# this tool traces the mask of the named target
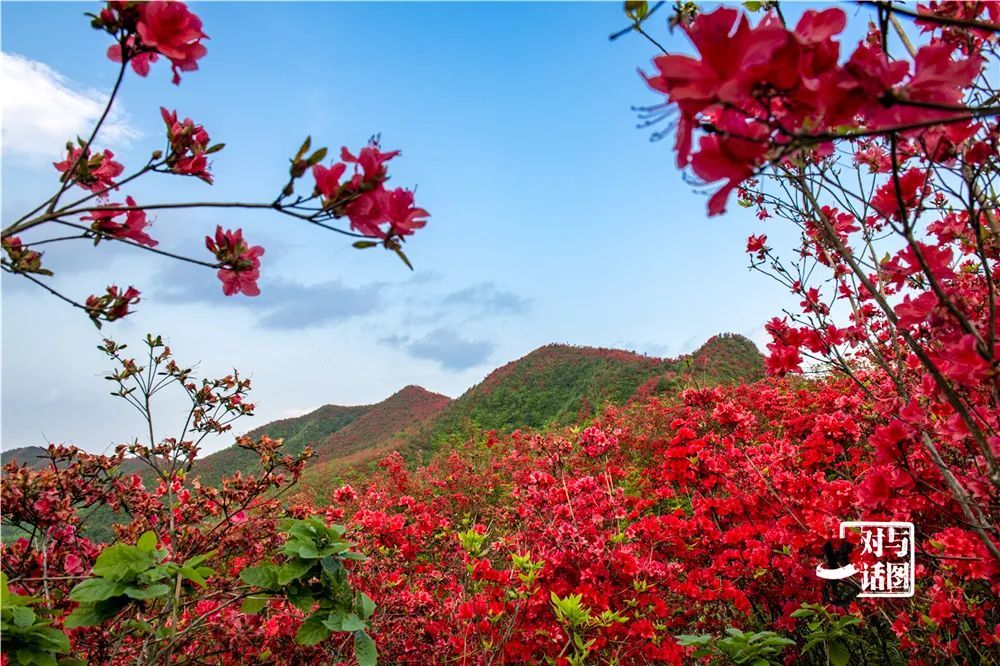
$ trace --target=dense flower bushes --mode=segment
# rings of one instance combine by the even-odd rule
[[[612,412],[581,432],[548,435],[520,433],[470,444],[466,450],[443,454],[428,467],[409,474],[397,457],[384,461],[385,472],[364,489],[336,494],[328,518],[349,521],[351,534],[372,557],[358,569],[359,584],[387,611],[374,619],[379,648],[399,661],[462,659],[467,663],[536,661],[585,655],[592,662],[680,661],[690,651],[676,644],[676,634],[719,633],[727,627],[780,631],[803,645],[811,630],[791,616],[804,603],[837,602],[863,622],[840,640],[853,659],[881,663],[934,663],[952,657],[974,661],[997,646],[999,569],[973,531],[961,527],[961,511],[941,482],[893,471],[902,482],[877,490],[883,436],[866,395],[847,379],[803,383],[783,380],[740,386],[686,391],[678,401],[655,401]],[[919,528],[918,593],[912,600],[851,600],[814,575],[827,544],[836,544],[839,521],[859,518],[912,520]],[[559,605],[578,594],[587,619],[572,626],[560,617]]]
[[[371,481],[335,490],[325,508],[300,497],[288,506],[292,517],[322,512],[328,525],[345,524],[345,538],[369,558],[354,567],[351,578],[377,605],[371,632],[386,663],[540,661],[547,657],[605,662],[682,661],[693,649],[678,645],[677,634],[719,634],[723,629],[774,630],[797,642],[782,655],[795,655],[814,632],[791,615],[805,603],[829,604],[834,620],[846,613],[862,620],[834,641],[859,661],[933,664],[950,657],[969,662],[998,646],[1000,571],[973,531],[962,526],[961,511],[939,478],[882,465],[885,452],[898,443],[883,427],[867,395],[849,380],[800,381],[782,378],[748,385],[687,390],[677,398],[656,399],[606,413],[589,427],[545,434],[485,435],[411,473],[398,455],[388,457]],[[199,638],[182,646],[187,655],[213,646],[218,663],[235,663],[248,656],[294,663],[340,650],[343,638],[315,649],[292,643],[305,615],[280,599],[258,614],[247,614],[227,601],[241,590],[240,572],[272,557],[281,542],[275,505],[267,503],[219,512],[210,500],[218,494],[185,476],[147,491],[135,476],[117,477],[111,497],[93,495],[115,460],[35,472],[8,469],[4,483],[4,503],[15,520],[38,523],[50,546],[40,552],[23,541],[4,548],[4,568],[19,592],[42,594],[43,566],[49,566],[48,596],[64,614],[71,608],[63,578],[87,571],[101,547],[81,538],[73,526],[86,507],[101,499],[124,503],[135,516],[126,540],[166,520],[165,494],[174,496],[178,559],[214,546],[208,587],[177,620],[182,627],[202,616]],[[815,577],[815,566],[825,562],[824,545],[838,546],[838,522],[855,518],[911,520],[918,526],[918,591],[913,599],[859,601]],[[72,630],[74,653],[105,660],[114,633]],[[46,492],[36,476],[57,475],[78,492]],[[210,546],[204,531],[228,512],[227,533]],[[223,484],[223,496],[250,481],[239,476]]]

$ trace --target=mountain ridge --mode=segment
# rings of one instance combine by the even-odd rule
[[[692,353],[675,358],[661,358],[619,349],[549,343],[497,368],[454,400],[411,383],[380,402],[364,405],[325,405],[300,416],[275,420],[246,431],[246,436],[282,438],[285,453],[298,454],[310,445],[316,454],[307,464],[303,477],[304,484],[319,489],[328,487],[348,469],[360,467],[397,449],[409,458],[419,457],[483,431],[509,432],[515,429],[559,427],[583,421],[598,413],[607,404],[619,405],[692,386],[755,381],[764,375],[763,356],[750,340],[734,333],[713,336]],[[256,454],[234,445],[197,459],[191,474],[202,478],[203,483],[216,484],[233,472],[253,473],[256,468]],[[17,452],[41,448],[27,447],[4,452],[4,460],[20,460]]]

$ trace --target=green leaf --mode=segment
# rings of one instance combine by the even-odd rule
[[[118,581],[126,580],[149,568],[154,564],[156,556],[154,551],[143,551],[136,547],[125,544],[116,544],[103,550],[95,562],[92,572],[96,575]]]
[[[156,548],[157,539],[156,534],[152,531],[146,531],[141,535],[136,544],[139,549],[143,551],[152,551]]]
[[[358,561],[365,561],[368,559],[364,554],[349,551],[348,552],[344,552],[342,556],[344,559]]]
[[[377,604],[366,594],[362,592],[360,595],[360,603],[361,617],[364,619],[369,619],[373,614]]]
[[[365,631],[359,631],[354,634],[354,644],[355,656],[358,662],[359,666],[376,666],[377,662],[377,651],[375,643],[371,637]]]
[[[411,271],[415,270],[414,269],[410,261],[404,253],[400,248],[395,248],[395,252]]]
[[[68,637],[60,630],[50,627],[38,627],[33,632],[36,638],[44,642],[45,648],[51,652],[64,653],[68,653],[70,649],[70,642]]]
[[[675,637],[678,643],[683,646],[704,645],[708,644],[712,639],[712,635],[679,635]]]
[[[322,641],[331,635],[331,630],[325,626],[318,614],[314,614],[305,620],[297,631],[294,641],[299,644],[306,645],[314,645]]]
[[[136,619],[132,619],[124,623],[124,625],[133,629],[143,634],[152,634],[154,631],[152,625],[148,622]]]
[[[302,158],[309,149],[311,145],[311,136],[307,136],[296,155],[295,159],[296,161]]]
[[[341,626],[343,631],[364,631],[367,627],[366,623],[354,613],[350,613],[345,616]]]
[[[82,604],[69,615],[64,623],[64,627],[68,629],[93,626],[98,624],[105,619],[105,616],[97,606],[92,604]]]
[[[326,157],[328,151],[326,147],[322,147],[314,152],[308,159],[307,162],[310,166],[316,165],[317,164]]]
[[[206,580],[197,570],[189,566],[183,566],[179,569],[179,573],[186,579],[196,584],[200,587],[206,587]]]
[[[278,585],[284,586],[292,581],[300,578],[312,569],[313,562],[299,559],[291,559],[279,568],[277,579]]]
[[[316,597],[307,589],[300,585],[296,584],[286,589],[286,596],[288,601],[294,606],[305,613],[311,610],[316,601]]]
[[[625,2],[625,9],[626,15],[633,19],[634,21],[639,22],[645,19],[649,13],[648,2],[629,0]]]
[[[832,641],[828,643],[828,653],[832,666],[846,666],[849,662],[850,658],[850,654],[849,650],[845,644],[839,641]]]
[[[76,585],[70,593],[70,599],[80,602],[94,602],[103,601],[122,594],[126,587],[120,583],[103,578],[90,578]]]
[[[323,569],[323,570],[330,579],[336,581],[339,574],[344,570],[342,562],[338,558],[331,556],[321,558],[320,563]]]
[[[269,600],[269,597],[248,597],[243,602],[241,606],[241,612],[245,614],[256,614],[265,608]]]
[[[12,621],[17,627],[24,628],[29,627],[35,623],[36,617],[34,611],[27,607],[21,606],[15,606],[10,609],[12,614]]]
[[[274,565],[260,565],[262,566],[244,568],[240,574],[240,579],[246,584],[266,589],[272,589],[278,587],[278,579],[277,570]]]
[[[64,623],[64,628],[74,628],[84,626],[92,626],[114,616],[123,608],[129,604],[129,598],[122,596],[103,601],[83,603],[69,615]]]
[[[164,596],[170,592],[170,586],[163,584],[155,584],[147,587],[141,587],[131,586],[125,587],[124,591],[125,595],[133,599],[140,600],[146,600]]]
[[[343,625],[345,617],[344,613],[341,611],[334,611],[329,613],[327,617],[323,621],[324,625],[333,632],[339,632],[344,631]]]
[[[194,556],[184,561],[184,566],[188,566],[193,568],[197,567],[205,561],[215,555],[216,549],[209,552],[199,555]]]
[[[357,241],[352,244],[353,247],[357,249],[365,249],[374,247],[379,244],[373,241],[369,241],[361,240],[362,241]]]

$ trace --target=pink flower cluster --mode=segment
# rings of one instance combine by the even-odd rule
[[[156,62],[161,55],[170,60],[173,73],[173,84],[180,84],[180,71],[193,71],[198,69],[197,61],[208,52],[201,40],[209,38],[202,30],[202,23],[199,17],[188,10],[184,3],[170,0],[153,0],[149,2],[111,1],[93,21],[94,27],[105,30],[116,37],[119,42],[108,48],[108,58],[116,62],[128,62],[136,73],[143,77],[148,74],[151,63]]]
[[[210,147],[209,135],[202,125],[197,125],[189,118],[179,121],[176,111],[169,111],[161,106],[161,114],[166,126],[168,139],[170,146],[170,153],[167,158],[167,163],[172,173],[197,177],[211,184],[212,178],[207,160],[207,155],[220,149],[222,145]]]
[[[400,151],[382,152],[377,142],[372,142],[355,156],[345,146],[341,152],[341,161],[327,167],[317,164],[312,169],[315,182],[315,193],[323,197],[323,206],[338,216],[346,216],[350,221],[351,228],[367,236],[384,239],[409,235],[416,229],[423,227],[429,214],[426,210],[414,206],[414,197],[411,191],[400,188],[389,190],[383,186],[388,177],[386,163],[398,155]],[[354,164],[353,173],[348,180],[340,182],[348,168],[348,164]]]
[[[263,246],[249,246],[243,238],[241,229],[223,231],[221,226],[217,226],[215,236],[206,236],[205,241],[207,249],[214,254],[219,263],[223,265],[217,274],[222,284],[224,294],[228,296],[240,293],[250,296],[256,296],[261,293],[257,284],[260,274],[260,258],[265,252]]]

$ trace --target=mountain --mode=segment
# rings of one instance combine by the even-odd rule
[[[36,468],[40,468],[49,464],[46,457],[47,453],[47,449],[36,446],[27,446],[13,449],[6,451],[0,451],[0,466],[13,462],[22,465],[26,464],[31,467]]]
[[[353,462],[364,462],[381,451],[387,453],[385,446],[408,428],[433,416],[452,401],[448,397],[410,385],[377,404],[351,407],[328,405],[303,416],[272,422],[247,433],[251,437],[284,438],[283,451],[288,454],[297,454],[310,445],[316,454],[308,464],[311,479],[318,482],[324,474],[313,469],[341,459]],[[201,476],[203,482],[214,483],[236,471],[253,472],[256,466],[256,454],[236,446],[231,447],[207,456],[196,463],[193,474]]]
[[[590,416],[606,402],[622,405],[645,381],[676,369],[674,362],[619,350],[551,344],[542,347],[493,371],[480,383],[458,398],[412,441],[421,450],[435,449],[468,433],[480,430],[510,431],[519,428],[538,428],[568,424]]]
[[[751,341],[737,334],[715,335],[692,354],[673,359],[653,357],[621,350],[553,344],[542,347],[497,369],[455,400],[416,386],[407,386],[378,404],[354,406],[327,405],[305,415],[271,422],[246,433],[252,437],[283,438],[285,453],[297,454],[310,445],[316,453],[304,469],[303,485],[314,493],[323,493],[343,477],[396,450],[410,459],[464,440],[485,430],[508,432],[518,428],[539,429],[576,424],[593,416],[609,404],[617,405],[695,386],[756,381],[764,376],[763,357]],[[235,445],[197,460],[192,473],[210,485],[237,471],[254,473],[257,456]],[[4,463],[10,459],[31,463],[43,449],[27,447],[3,453]]]
[[[374,405],[348,406],[326,405],[304,415],[271,422],[246,433],[251,439],[266,436],[276,439],[283,438],[285,454],[298,454],[308,446],[324,440],[334,433],[347,426],[366,413]],[[257,469],[257,456],[252,452],[234,445],[204,457],[196,462],[192,474],[201,476],[203,482],[209,484],[218,483],[222,477],[230,475],[236,471],[251,473]]]
[[[421,387],[410,385],[369,409],[352,423],[337,431],[321,442],[314,444],[315,456],[308,464],[303,476],[303,484],[315,492],[321,492],[338,482],[344,471],[384,456],[399,448],[404,448],[408,440],[428,424],[452,402],[447,396],[431,392]]]
[[[738,383],[742,381],[749,383],[764,378],[765,374],[764,359],[754,343],[745,337],[737,334],[725,333],[711,337],[708,341],[692,354],[693,363],[696,373],[706,376],[718,383]]]
[[[455,400],[415,436],[409,438],[409,448],[430,451],[482,430],[510,431],[519,428],[542,428],[576,423],[593,415],[608,403],[620,405],[632,399],[644,399],[660,393],[677,391],[687,386],[756,381],[764,376],[764,359],[753,343],[745,337],[733,334],[722,334],[713,337],[693,354],[674,359],[658,358],[621,350],[553,344],[544,346],[495,370],[480,383]]]

